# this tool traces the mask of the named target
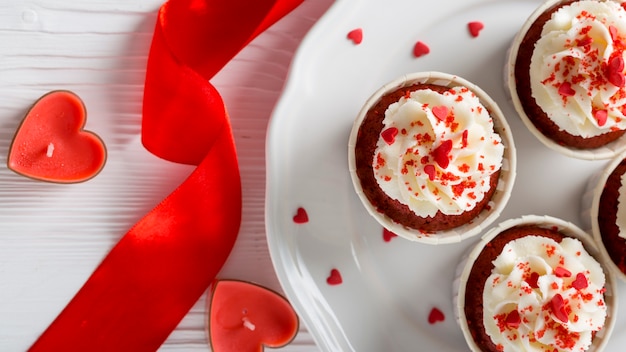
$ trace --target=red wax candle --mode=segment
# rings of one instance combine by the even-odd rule
[[[83,129],[86,121],[86,109],[81,99],[73,93],[68,91],[53,91],[41,97],[29,110],[16,133],[9,152],[8,167],[14,171],[25,176],[44,181],[64,183],[82,182],[96,176],[104,165],[106,158],[106,149],[102,140],[95,134]]]
[[[214,352],[242,352],[263,351],[264,347],[281,347],[291,342],[297,333],[299,324],[297,315],[288,301],[276,292],[254,284],[241,281],[229,280],[219,280],[212,286],[212,293],[209,297],[209,318],[208,327],[211,346]]]

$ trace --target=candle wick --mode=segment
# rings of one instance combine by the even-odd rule
[[[243,323],[243,326],[247,328],[252,331],[254,331],[256,327],[247,317],[243,317],[242,319]]]
[[[54,150],[54,144],[50,142],[47,148],[46,155],[49,159],[50,158],[53,156]]]

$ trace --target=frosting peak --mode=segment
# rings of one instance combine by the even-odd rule
[[[406,205],[416,214],[423,217],[433,216],[439,211],[447,215],[455,215],[474,208],[476,204],[484,199],[484,195],[490,188],[490,176],[501,168],[504,149],[500,136],[494,132],[493,122],[487,110],[481,103],[477,96],[466,87],[458,86],[441,93],[428,89],[420,89],[409,93],[387,108],[383,122],[383,128],[374,154],[373,167],[378,184],[390,197]]]

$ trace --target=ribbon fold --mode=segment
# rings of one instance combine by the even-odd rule
[[[144,91],[142,127],[142,142],[147,150],[164,159],[198,166],[183,183],[129,230],[113,248],[66,307],[31,347],[29,351],[156,351],[210,285],[227,259],[235,243],[240,226],[242,202],[241,183],[234,140],[224,102],[209,80],[255,37],[298,6],[303,0],[228,0],[171,0],[160,7],[148,59]]]

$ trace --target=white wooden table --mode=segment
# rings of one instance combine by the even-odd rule
[[[101,0],[79,1],[55,0],[3,0],[0,4],[0,351],[24,351],[51,322],[81,286],[101,260],[126,230],[185,178],[192,168],[166,162],[151,155],[140,144],[141,101],[146,60],[158,8],[162,0]],[[243,221],[238,242],[220,277],[253,281],[280,291],[266,244],[264,219],[266,127],[287,75],[292,56],[307,31],[331,4],[332,0],[309,0],[258,38],[244,50],[212,81],[223,95],[232,120],[243,180]],[[99,134],[107,145],[109,157],[103,172],[89,182],[73,185],[62,185],[33,181],[17,175],[5,167],[11,139],[26,110],[39,96],[53,89],[71,89],[84,99],[88,113],[87,128]],[[205,329],[206,296],[203,296],[161,348],[165,351],[208,351]],[[302,325],[297,338],[281,351],[317,351],[311,336]]]

